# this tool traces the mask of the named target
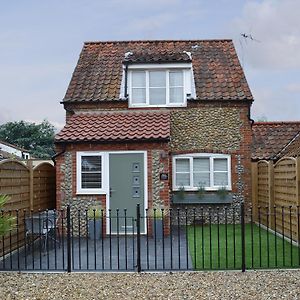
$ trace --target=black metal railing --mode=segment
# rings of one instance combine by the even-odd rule
[[[40,212],[26,211],[4,211],[0,214],[15,217],[15,227],[0,241],[0,271],[32,271],[36,270],[49,271],[132,271],[221,270],[234,270],[281,268],[300,268],[300,225],[299,206],[247,208],[242,204],[236,207],[209,207],[179,208],[142,210],[138,204],[134,213],[125,210],[107,211],[101,210],[101,215],[92,215],[86,210],[78,210],[68,206],[64,209]]]

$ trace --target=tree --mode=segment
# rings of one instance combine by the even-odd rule
[[[10,143],[25,149],[29,151],[32,156],[36,158],[49,158],[55,153],[54,148],[54,137],[55,133],[54,126],[45,119],[42,123],[38,124],[22,121],[10,122],[0,125],[0,140]]]
[[[261,116],[257,118],[257,122],[267,122],[268,120],[266,116],[264,115]]]

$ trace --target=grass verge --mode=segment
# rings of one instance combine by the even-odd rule
[[[211,224],[213,225],[195,226],[188,226],[188,238],[189,248],[193,263],[194,269],[198,270],[205,269],[213,270],[214,269],[240,269],[242,261],[241,252],[241,226],[236,224],[221,225]],[[245,246],[246,268],[250,269],[269,268],[291,268],[300,266],[300,248],[291,244],[290,242],[254,224],[246,224],[245,229]]]

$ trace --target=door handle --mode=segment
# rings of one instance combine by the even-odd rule
[[[109,192],[111,198],[112,193],[116,191],[114,190],[110,187]]]

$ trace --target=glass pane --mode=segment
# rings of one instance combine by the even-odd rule
[[[150,105],[162,105],[166,104],[166,89],[164,88],[150,88],[149,91],[149,101]]]
[[[84,171],[89,171],[87,172],[94,171],[101,171],[101,156],[82,156],[81,159],[81,170]]]
[[[180,173],[178,174],[177,172],[176,177],[176,186],[179,187],[190,186],[190,174],[188,173],[184,174]]]
[[[194,172],[205,171],[209,172],[210,168],[209,158],[194,158],[193,161],[193,166]]]
[[[204,173],[194,173],[193,176],[194,181],[193,184],[194,187],[209,187],[210,185],[210,173],[202,172]]]
[[[82,176],[82,188],[101,188],[102,186],[101,182],[102,178],[102,174],[100,173],[83,173]]]
[[[183,103],[184,99],[183,92],[183,88],[179,87],[180,88],[170,88],[170,103]]]
[[[169,83],[170,87],[174,86],[178,86],[183,87],[183,72],[179,71],[177,72],[170,72],[169,75]]]
[[[132,72],[132,87],[144,87],[145,89],[146,85],[146,73],[144,72],[134,72],[136,71]]]
[[[165,87],[166,85],[166,72],[164,71],[150,71],[149,74],[149,86],[152,87]]]
[[[228,184],[228,177],[227,172],[214,172],[214,185],[217,186],[227,186]]]
[[[132,100],[131,98],[132,103],[146,103],[146,89],[144,88],[132,88]]]
[[[227,171],[227,159],[223,159],[215,158],[214,161],[214,171]]]
[[[176,159],[176,172],[190,172],[190,163],[189,159]]]

